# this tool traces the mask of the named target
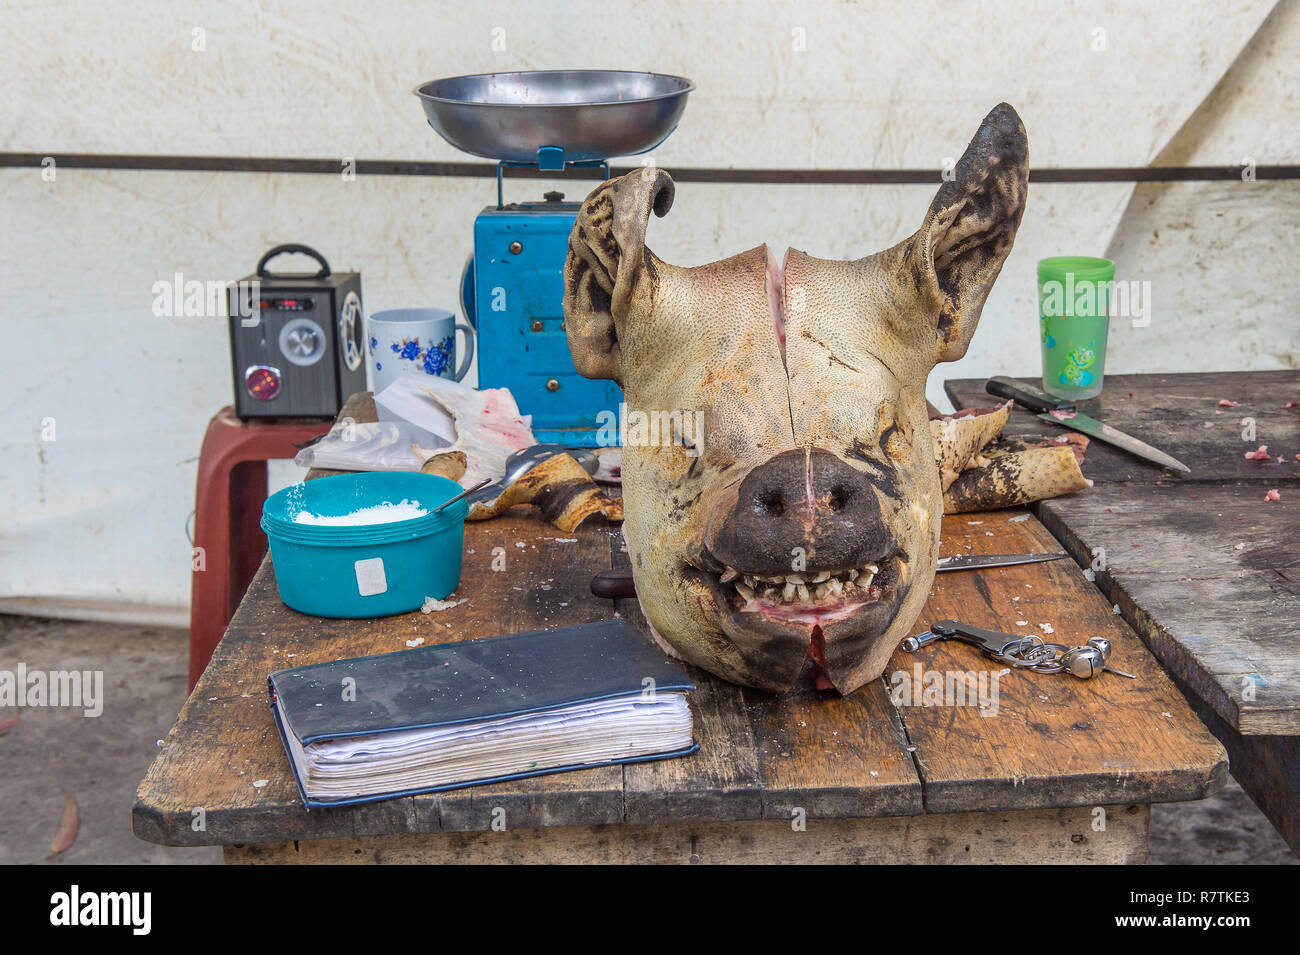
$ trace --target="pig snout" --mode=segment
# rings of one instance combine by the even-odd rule
[[[886,525],[871,478],[829,451],[819,448],[786,450],[751,470],[733,495],[726,495],[716,504],[710,525],[708,548],[714,559],[723,565],[753,574],[778,576],[803,571],[836,571],[883,563],[899,552],[898,543]]]

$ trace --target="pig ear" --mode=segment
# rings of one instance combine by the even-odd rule
[[[654,282],[653,268],[646,268],[645,234],[651,209],[661,218],[671,209],[675,186],[670,176],[661,170],[646,168],[603,183],[585,199],[571,232],[565,271],[564,313],[568,343],[577,371],[585,377],[620,380],[621,354],[616,324],[627,312],[642,281]]]
[[[1024,210],[1028,179],[1028,150],[1025,130],[1016,111],[1004,102],[990,112],[955,167],[952,178],[941,186],[929,209],[925,223],[904,251],[905,261],[912,262],[916,284],[933,322],[936,339],[936,362],[957,360],[965,354],[985,301],[1012,246]]]

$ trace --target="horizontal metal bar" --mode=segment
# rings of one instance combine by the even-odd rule
[[[344,168],[342,160],[259,157],[138,155],[120,154],[0,153],[0,167],[41,167],[49,157],[61,168],[145,171],[234,172],[297,174],[339,174]],[[805,169],[674,167],[669,170],[676,181],[726,184],[937,184],[942,181],[938,169]],[[1242,180],[1244,167],[1238,165],[1219,166],[1031,168],[1030,181],[1046,183],[1217,181]],[[475,162],[432,162],[393,160],[355,160],[354,170],[357,175],[496,178],[496,164]],[[578,167],[560,174],[523,167],[511,170],[510,178],[533,179],[575,178],[596,180],[602,177],[598,170]],[[1252,170],[1255,181],[1300,179],[1300,165],[1259,165]],[[613,167],[610,175],[621,175],[642,167]]]

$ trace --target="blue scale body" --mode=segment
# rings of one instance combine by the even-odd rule
[[[580,205],[574,202],[546,201],[485,208],[474,222],[474,253],[462,281],[462,304],[477,333],[479,388],[507,387],[513,393],[522,415],[533,415],[532,428],[538,441],[596,447],[602,410],[617,415],[623,392],[614,381],[586,379],[577,373],[568,348],[562,306],[568,239]]]

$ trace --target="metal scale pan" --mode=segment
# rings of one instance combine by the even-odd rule
[[[603,70],[568,70],[495,73],[461,76],[430,81],[416,89],[430,126],[449,143],[466,153],[513,164],[540,165],[545,170],[575,163],[596,163],[612,157],[641,154],[659,146],[677,126],[694,85],[685,78],[655,73]]]

